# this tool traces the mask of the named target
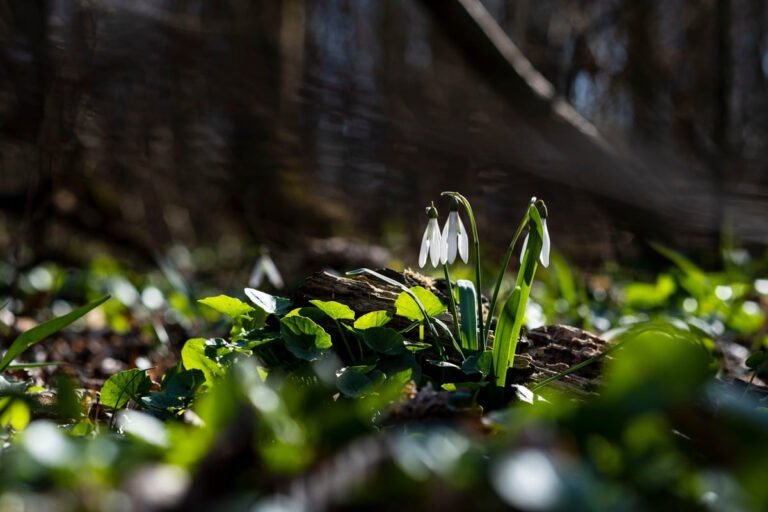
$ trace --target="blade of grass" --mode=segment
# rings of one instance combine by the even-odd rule
[[[80,318],[109,299],[109,295],[104,297],[79,308],[65,315],[50,320],[30,329],[19,336],[11,345],[0,362],[0,372],[4,371],[11,363],[18,356],[31,346],[43,340],[64,328]]]

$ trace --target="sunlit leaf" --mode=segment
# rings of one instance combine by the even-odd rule
[[[625,298],[627,306],[634,308],[645,309],[655,308],[665,306],[669,299],[676,290],[676,285],[674,279],[670,276],[666,274],[659,275],[655,284],[639,283],[631,283],[626,286],[625,291]]]
[[[18,432],[24,429],[29,424],[31,417],[31,412],[29,406],[24,399],[17,397],[2,397],[0,400],[0,426],[7,427],[11,427]]]
[[[429,316],[436,316],[443,313],[447,308],[438,298],[434,293],[420,286],[410,288],[410,290],[417,298],[422,305]],[[402,292],[395,301],[396,314],[415,321],[420,321],[424,319],[421,310],[410,295],[406,292]]]
[[[206,383],[209,386],[218,378],[223,374],[223,368],[219,363],[206,355],[206,340],[202,338],[194,338],[187,341],[183,347],[181,353],[182,363],[185,369],[189,370],[196,369],[202,371],[205,377]]]
[[[292,301],[286,298],[275,296],[269,294],[253,288],[245,288],[244,292],[249,299],[258,307],[268,314],[273,314],[281,316],[288,312],[292,306]]]
[[[375,327],[381,327],[387,324],[392,318],[388,312],[384,311],[373,311],[360,316],[353,324],[356,329],[363,330]]]
[[[121,409],[131,400],[138,400],[140,396],[144,395],[150,390],[152,383],[147,375],[146,370],[136,369],[130,369],[112,375],[104,384],[101,390],[100,397],[101,403],[108,407],[115,409]]]
[[[197,301],[208,306],[217,311],[234,319],[254,311],[253,307],[235,298],[224,295],[217,295],[219,296],[209,297]]]
[[[323,312],[329,317],[334,320],[352,320],[355,318],[355,314],[353,310],[347,306],[336,301],[332,301],[310,300],[309,302]]]
[[[286,348],[297,358],[309,361],[313,361],[319,359],[332,345],[331,337],[323,328],[311,319],[299,316],[291,316],[280,320],[281,326],[280,330],[282,338],[284,339]]]

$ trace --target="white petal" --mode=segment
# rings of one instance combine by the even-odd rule
[[[447,261],[450,263],[455,263],[457,253],[458,231],[458,227],[457,223],[458,219],[458,213],[454,211],[449,214],[449,227],[447,247]]]
[[[523,262],[527,248],[529,236],[527,233],[521,249],[520,258],[520,262],[522,266]]]
[[[263,280],[264,274],[263,263],[260,257],[254,266],[248,282],[249,286],[253,288],[258,288]]]
[[[441,238],[440,231],[437,219],[431,219],[430,222],[431,229],[430,244],[430,257],[433,267],[439,267],[441,256]]]
[[[448,257],[448,241],[449,225],[449,221],[446,221],[442,232],[441,239],[441,263],[446,264]]]
[[[263,263],[263,267],[267,277],[270,282],[275,288],[280,289],[284,286],[284,283],[281,275],[273,261],[269,255],[262,256]]]
[[[459,230],[458,241],[458,248],[459,254],[462,260],[466,263],[468,262],[468,236],[460,217],[458,219]]]
[[[540,255],[540,262],[544,267],[548,267],[550,259],[550,237],[545,218],[542,223],[543,229],[543,236],[542,249]]]
[[[421,244],[419,258],[419,267],[423,268],[426,263],[429,246],[429,234],[430,232],[429,227],[429,223],[424,233]]]

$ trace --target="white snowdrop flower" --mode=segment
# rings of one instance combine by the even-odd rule
[[[266,277],[273,287],[277,289],[283,288],[284,282],[282,277],[275,264],[269,255],[268,251],[264,247],[253,268],[249,281],[249,287],[258,288]]]
[[[428,253],[433,267],[437,267],[440,263],[441,255],[441,236],[437,218],[439,214],[433,204],[426,209],[429,220],[422,239],[419,258],[419,267],[423,268],[426,263]]]
[[[542,216],[543,239],[541,251],[539,257],[540,263],[545,267],[549,267],[550,257],[550,237],[547,226],[547,221],[546,217]],[[529,234],[527,234],[524,240],[520,258],[522,263],[528,244]]]
[[[443,264],[455,262],[457,253],[466,264],[468,261],[468,236],[465,228],[458,213],[459,205],[459,201],[454,199],[451,204],[451,210],[442,232],[442,243],[441,260]]]

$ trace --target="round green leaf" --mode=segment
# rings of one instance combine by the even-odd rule
[[[368,347],[375,351],[388,355],[395,355],[404,351],[405,347],[402,335],[393,329],[384,327],[372,327],[363,331],[363,340]]]
[[[377,370],[372,371],[368,374],[364,373],[365,368],[355,367],[347,367],[341,371],[336,381],[337,388],[346,396],[352,398],[358,398],[369,394],[373,391],[384,381],[385,377],[383,373]]]
[[[147,375],[146,370],[136,369],[130,369],[112,375],[103,385],[100,396],[102,404],[113,409],[118,409],[122,408],[132,399],[138,399],[141,395],[145,394],[150,390],[152,383]]]
[[[319,359],[332,345],[331,337],[325,330],[311,319],[300,316],[292,316],[281,319],[281,326],[280,331],[286,347],[294,356],[300,359],[311,361]]]

